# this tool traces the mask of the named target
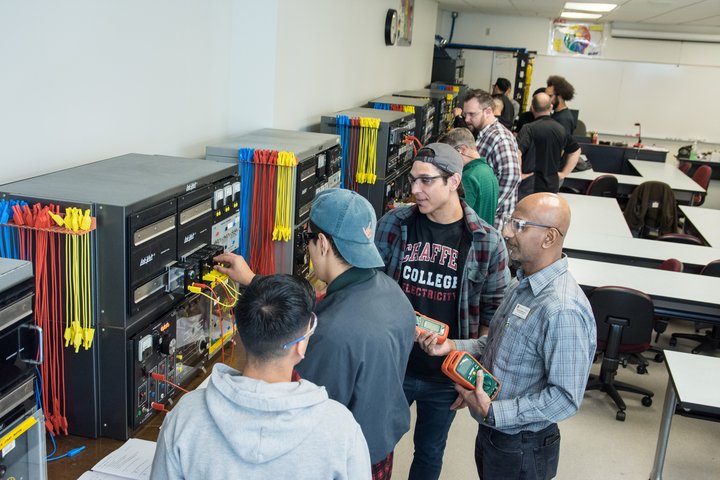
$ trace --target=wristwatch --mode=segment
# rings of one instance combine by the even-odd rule
[[[483,417],[483,423],[490,426],[495,426],[495,419],[493,411],[492,402],[489,407],[488,411],[485,417]]]

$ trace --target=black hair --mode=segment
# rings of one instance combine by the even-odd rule
[[[347,265],[351,265],[343,256],[339,251],[333,240],[332,236],[318,227],[311,219],[308,223],[310,227],[310,231],[314,233],[322,233],[327,239],[330,246],[331,250],[335,256],[342,264]]]
[[[553,86],[555,95],[562,97],[566,101],[571,101],[574,97],[575,89],[565,78],[561,76],[554,75],[549,77],[546,82],[548,87]]]
[[[307,329],[315,306],[315,295],[312,287],[307,280],[284,274],[275,274],[261,277],[253,280],[245,290],[236,307],[236,321],[239,335],[247,354],[261,360],[271,360],[285,355],[284,345],[303,335]]]
[[[495,81],[495,86],[504,94],[510,89],[511,85],[511,82],[506,78],[500,77]]]
[[[542,87],[537,89],[533,92],[533,97],[539,93],[545,93],[546,87]]]

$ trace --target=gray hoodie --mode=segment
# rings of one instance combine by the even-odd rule
[[[371,473],[368,449],[360,427],[346,407],[328,398],[325,389],[305,380],[298,382],[268,383],[241,376],[237,371],[223,364],[215,364],[207,388],[186,394],[163,422],[152,467],[151,480],[176,479],[314,479],[371,479]]]

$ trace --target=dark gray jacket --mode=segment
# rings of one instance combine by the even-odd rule
[[[402,386],[408,359],[414,341],[415,313],[409,301],[396,282],[383,273],[369,269],[350,268],[332,282],[324,299],[319,302],[317,310],[318,324],[316,331],[310,338],[306,358],[295,367],[300,376],[326,388],[330,397],[348,407],[361,427],[369,447],[371,464],[378,463],[387,456],[410,426],[410,412]]]

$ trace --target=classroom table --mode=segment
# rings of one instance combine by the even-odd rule
[[[690,223],[691,228],[703,238],[707,244],[713,247],[720,248],[720,210],[699,207],[683,206],[679,206],[680,209],[686,218],[686,222]]]
[[[720,277],[712,277],[686,273],[667,271],[650,268],[616,264],[576,258],[568,258],[569,271],[586,293],[598,286],[621,286],[642,291],[653,299],[655,313],[662,316],[720,324],[720,297],[717,293],[720,289]]]
[[[629,238],[611,235],[599,235],[594,232],[589,233],[577,231],[573,231],[564,242],[563,250],[571,257],[648,267],[657,267],[666,259],[675,258],[681,261],[685,267],[685,272],[698,272],[711,261],[720,260],[720,248],[693,245],[638,238]]]
[[[571,221],[569,230],[566,239],[578,233],[584,233],[602,235],[613,235],[632,239],[632,235],[621,210],[615,198],[611,198],[562,193],[560,194],[568,203],[571,210]]]
[[[692,198],[692,193],[706,193],[706,190],[672,164],[639,160],[630,160],[629,162],[642,178],[649,180],[661,181],[668,184],[678,196],[678,193],[687,194]]]
[[[696,159],[692,159],[680,157],[677,157],[677,161],[681,163],[686,162],[691,164],[690,170],[687,173],[688,176],[692,176],[696,172],[699,167],[703,165],[707,165],[711,167],[712,172],[711,179],[720,179],[720,158],[714,158],[710,155],[711,156],[704,156]]]
[[[646,181],[660,181],[668,184],[673,191],[678,202],[689,204],[695,193],[705,193],[704,189],[677,168],[667,163],[638,160],[628,160],[639,175],[623,175],[611,174],[618,179],[618,196],[628,196],[635,187]],[[587,188],[588,184],[601,175],[610,175],[589,169],[581,172],[573,172],[564,179],[563,186],[577,189],[583,191]]]
[[[661,480],[663,469],[673,415],[678,413],[697,418],[717,421],[720,417],[720,358],[670,351],[665,351],[665,360],[669,376],[666,392],[653,467],[650,476],[650,480]],[[700,458],[692,461],[702,461]]]

